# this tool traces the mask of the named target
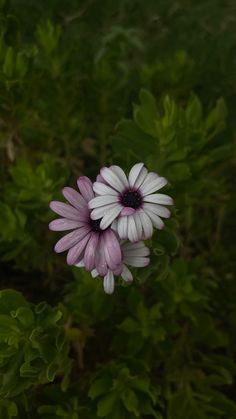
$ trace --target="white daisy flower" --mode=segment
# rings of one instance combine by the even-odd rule
[[[117,271],[109,269],[103,279],[103,285],[105,293],[110,294],[114,293],[115,283],[115,276],[121,276],[125,282],[130,283],[133,281],[133,276],[127,265],[135,267],[144,267],[148,265],[150,261],[149,254],[150,256],[150,251],[148,247],[141,241],[136,243],[132,243],[126,242],[121,243],[122,261],[121,269],[118,269]],[[96,269],[93,269],[91,273],[93,277],[97,277],[99,274]],[[80,263],[75,266],[84,266]]]
[[[150,172],[144,167],[144,163],[136,163],[129,172],[128,178],[120,167],[115,165],[102,168],[96,182],[92,186],[97,196],[89,202],[89,208],[92,209],[91,216],[92,220],[101,219],[100,228],[105,229],[112,224],[112,228],[116,230],[121,239],[128,239],[132,242],[149,239],[153,233],[153,228],[162,229],[164,224],[161,218],[168,218],[171,212],[164,205],[173,205],[173,199],[169,196],[164,194],[154,193],[167,184],[167,180],[154,172]]]

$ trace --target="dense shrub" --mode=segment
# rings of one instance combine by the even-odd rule
[[[236,367],[235,358],[236,296],[235,271],[235,136],[236,8],[233,1],[179,1],[163,0],[143,2],[132,0],[108,1],[0,0],[0,239],[1,279],[0,306],[0,418],[86,419],[98,417],[112,419],[138,418],[179,419],[236,419],[235,386]],[[146,268],[133,270],[135,279],[130,287],[117,280],[115,293],[111,296],[104,295],[101,278],[94,278],[82,269],[67,267],[64,255],[56,255],[52,250],[57,237],[48,230],[48,223],[54,218],[48,203],[53,199],[61,199],[61,190],[64,185],[74,186],[78,177],[83,174],[94,180],[101,166],[117,163],[127,172],[132,165],[142,160],[148,168],[167,178],[169,182],[167,191],[176,201],[164,230],[156,232],[148,244],[152,251],[151,264]]]

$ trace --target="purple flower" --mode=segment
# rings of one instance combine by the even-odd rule
[[[50,208],[56,213],[63,217],[52,221],[49,225],[50,230],[59,231],[72,230],[57,242],[54,249],[58,253],[68,251],[67,256],[67,262],[70,266],[76,264],[83,260],[86,270],[90,271],[95,268],[100,275],[105,276],[109,269],[117,271],[121,271],[121,248],[116,233],[110,228],[101,230],[99,219],[93,220],[90,216],[90,210],[87,203],[94,198],[94,192],[92,187],[92,183],[89,178],[82,176],[77,182],[80,193],[69,187],[65,187],[62,192],[68,203],[53,201],[50,204]]]
[[[121,239],[128,239],[132,242],[136,242],[140,240],[145,240],[151,237],[153,233],[153,226],[159,229],[163,228],[164,224],[161,218],[168,218],[171,212],[163,205],[173,205],[173,201],[171,197],[164,194],[154,193],[167,184],[167,180],[153,172],[148,172],[143,163],[139,163],[134,165],[130,171],[128,178],[120,167],[114,165],[101,169],[100,174],[93,186],[93,190],[98,195],[89,202],[89,206],[92,210],[91,217],[94,220],[101,219],[100,228],[105,229],[112,224],[112,226],[118,233]]]
[[[112,294],[114,292],[115,282],[115,275],[121,275],[124,281],[128,283],[133,281],[133,277],[131,272],[126,265],[137,267],[144,267],[148,265],[150,261],[149,257],[150,251],[148,247],[142,242],[133,243],[121,242],[122,260],[122,265],[121,269],[117,270],[108,269],[106,275],[101,275],[104,277],[103,282],[104,291],[108,294]],[[99,273],[96,268],[91,271],[93,277],[98,277]],[[81,261],[75,266],[80,267],[86,266],[85,265],[84,261]]]

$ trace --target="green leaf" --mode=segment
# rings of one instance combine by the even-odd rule
[[[105,417],[109,414],[114,410],[114,406],[116,402],[117,398],[115,391],[110,393],[109,392],[106,396],[99,400],[99,401],[97,405],[97,415],[100,417]]]
[[[111,385],[111,380],[107,377],[105,378],[103,378],[95,380],[91,385],[89,390],[88,395],[91,399],[94,399],[100,396],[108,391]]]
[[[127,411],[134,413],[135,417],[139,417],[139,411],[138,409],[139,405],[139,401],[134,391],[128,389],[124,392],[123,392],[121,397],[124,405]]]
[[[3,73],[9,78],[13,77],[14,70],[15,64],[15,56],[14,51],[12,47],[8,47],[6,53],[4,62],[3,67]]]
[[[151,93],[144,89],[141,89],[139,98],[140,100],[140,105],[135,105],[134,110],[134,120],[139,127],[146,133],[154,137],[158,136],[157,135],[156,126],[156,121],[158,117],[156,102],[154,98]]]

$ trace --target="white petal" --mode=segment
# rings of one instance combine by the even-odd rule
[[[153,180],[153,181],[148,184],[142,185],[140,188],[141,191],[144,196],[148,194],[151,194],[156,191],[160,189],[165,186],[168,182],[164,177],[158,177],[158,178]]]
[[[124,185],[126,187],[128,187],[129,186],[127,177],[125,173],[120,167],[116,165],[113,165],[109,168],[112,168],[115,172],[121,181]]]
[[[106,213],[101,221],[100,226],[100,227],[103,231],[105,229],[112,224],[112,223],[116,218],[119,214],[121,212],[122,208],[121,206],[115,206],[117,207],[113,208]]]
[[[142,227],[142,223],[139,216],[139,211],[136,211],[135,215],[134,213],[134,218],[136,226],[138,236],[138,240],[141,240],[143,231]]]
[[[150,254],[150,249],[148,247],[144,246],[143,248],[137,249],[132,249],[132,248],[128,250],[123,250],[124,257],[124,261],[127,261],[129,257],[135,257],[133,256],[142,257],[149,256]]]
[[[99,275],[96,269],[93,269],[91,272],[92,277],[94,278],[98,276]]]
[[[136,243],[132,243],[128,242],[122,243],[122,248],[124,251],[124,252],[132,250],[142,249],[146,247],[143,241],[140,241]]]
[[[129,264],[128,265],[136,267],[143,267],[147,266],[150,262],[150,259],[145,257],[130,257],[128,262],[125,262]]]
[[[145,179],[148,173],[148,170],[144,167],[143,167],[140,172],[135,182],[134,186],[135,188],[139,188],[141,186]]]
[[[164,223],[160,217],[154,213],[148,210],[145,211],[150,218],[154,226],[158,229],[163,229],[164,225]]]
[[[119,206],[118,202],[113,204],[107,205],[93,209],[90,215],[91,219],[95,220],[98,219],[99,219],[105,216],[107,212]]]
[[[117,175],[115,171],[110,168],[105,167],[103,168],[102,168],[100,172],[102,176],[108,184],[112,186],[113,188],[119,192],[121,192],[125,189],[125,185],[120,179]]]
[[[121,275],[121,277],[125,280],[123,281],[129,282],[129,283],[133,281],[133,277],[131,272],[126,265],[123,264],[123,269]]]
[[[128,217],[126,216],[122,216],[124,217],[120,217],[117,221],[117,231],[120,238],[121,239],[126,239],[128,236]]]
[[[105,195],[101,196],[98,196],[92,199],[89,203],[89,208],[91,209],[99,207],[110,204],[117,202],[118,202],[118,197],[113,195]]]
[[[150,219],[146,213],[142,210],[140,210],[139,213],[140,219],[142,223],[143,233],[143,239],[145,240],[151,238],[151,237],[153,233],[153,228],[152,223]]]
[[[154,172],[149,172],[146,177],[141,186],[142,186],[142,190],[143,189],[147,186],[151,184],[150,183],[156,180],[156,178],[157,180],[159,176]]]
[[[84,267],[85,265],[83,260],[82,260],[76,264],[74,265],[77,267]]]
[[[108,271],[105,277],[104,276],[103,285],[105,293],[110,294],[112,294],[114,291],[114,276],[112,272],[113,271],[108,270]]]
[[[135,222],[133,216],[128,216],[128,237],[131,242],[137,242],[139,239],[137,230]]]
[[[148,195],[143,198],[144,201],[147,202],[155,203],[163,205],[173,205],[173,200],[170,196],[163,194],[150,194],[152,195]]]
[[[118,194],[118,192],[112,188],[111,188],[107,185],[103,183],[99,182],[94,182],[93,187],[94,192],[98,194],[99,195],[113,195],[117,196]]]
[[[160,216],[161,217],[165,218],[169,218],[171,214],[170,210],[167,208],[161,205],[150,203],[144,203],[143,206],[144,211],[148,210]]]
[[[129,176],[129,183],[130,187],[133,187],[144,165],[144,163],[138,163],[134,165],[130,171]]]

